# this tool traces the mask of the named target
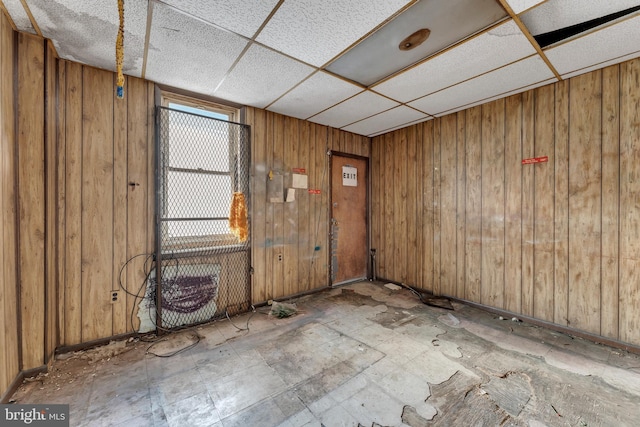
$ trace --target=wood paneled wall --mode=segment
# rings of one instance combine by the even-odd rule
[[[17,223],[15,141],[15,111],[14,86],[15,42],[16,35],[4,14],[0,13],[0,234],[2,241],[0,248],[0,396],[7,389],[21,369],[19,347],[17,300]]]
[[[19,372],[43,366],[51,359],[57,346],[83,343],[131,331],[130,313],[134,308],[133,298],[120,291],[120,300],[111,304],[110,291],[119,289],[119,272],[125,261],[135,255],[151,252],[153,248],[153,84],[134,78],[127,78],[127,97],[123,100],[114,99],[115,77],[112,73],[57,59],[50,43],[38,37],[15,32],[3,13],[0,17],[0,162],[2,182],[0,186],[0,219],[3,244],[0,251],[0,390],[4,392]],[[135,293],[144,279],[144,256],[133,261],[123,274],[123,285]]]
[[[377,249],[377,276],[452,296],[640,346],[640,206],[637,202],[640,182],[640,60],[633,60],[374,138],[372,144],[372,247]],[[523,159],[548,155],[548,162],[522,165]]]
[[[328,238],[329,208],[329,158],[327,154],[329,150],[369,157],[370,143],[368,138],[301,120],[254,108],[247,108],[246,121],[251,127],[251,177],[252,181],[251,194],[252,256],[252,301],[257,303],[318,289],[329,285],[329,242]],[[320,190],[320,194],[311,194],[305,190],[296,190],[295,203],[270,203],[267,197],[267,184],[269,171],[284,176],[285,188],[294,168],[305,168],[310,189]]]
[[[64,308],[61,313],[60,345],[73,345],[132,331],[131,317],[136,329],[138,321],[134,297],[121,291],[119,299],[112,304],[109,291],[119,290],[120,271],[126,261],[137,255],[142,255],[132,261],[122,273],[122,285],[135,295],[144,282],[145,254],[153,252],[154,168],[153,116],[154,88],[152,83],[128,77],[125,84],[125,98],[120,100],[115,97],[115,77],[113,73],[66,61],[59,61],[59,134],[58,167],[59,232],[62,238],[59,247],[60,261],[58,265],[60,282],[59,305]]]
[[[628,343],[640,345],[640,236],[638,195],[640,190],[640,60],[635,60],[387,134],[372,139],[250,107],[245,114],[251,129],[252,297],[254,304],[314,290],[329,285],[329,150],[371,158],[372,247],[377,249],[377,276],[553,322]],[[125,100],[114,98],[114,73],[55,59],[52,47],[39,37],[15,33],[3,14],[0,18],[0,221],[3,244],[0,250],[0,390],[5,390],[20,371],[44,365],[57,346],[77,344],[130,332],[134,299],[121,292],[118,302],[110,303],[110,290],[118,290],[120,270],[127,259],[153,251],[153,83],[127,77]],[[320,195],[297,189],[294,203],[268,203],[267,194],[268,172],[284,175],[286,185],[294,168],[304,168],[311,188],[320,190]],[[138,257],[123,271],[123,286],[135,293],[144,281],[144,256]],[[521,165],[522,158],[549,156],[547,163]]]
[[[136,294],[145,280],[145,255],[153,251],[154,223],[154,84],[132,77],[126,79],[124,100],[115,99],[115,74],[55,58],[52,46],[41,38],[15,32],[2,14],[0,33],[1,98],[0,113],[2,183],[0,192],[3,245],[1,249],[0,326],[0,390],[5,390],[20,371],[40,367],[48,362],[56,347],[76,345],[129,332],[138,324],[136,300],[119,289],[120,271],[126,261],[138,255],[122,273],[122,285]],[[368,156],[370,139],[249,107],[247,116],[252,127],[253,200],[253,302],[296,294],[328,285],[328,149]],[[322,190],[318,196],[299,189],[296,203],[280,204],[266,203],[266,181],[269,170],[289,176],[292,168],[306,168],[310,188]],[[120,290],[119,300],[112,304],[110,291]]]
[[[2,197],[2,282],[0,299],[2,308],[1,338],[0,389],[4,390],[20,371],[40,367],[50,361],[58,342],[57,272],[56,187],[56,60],[54,51],[50,44],[36,36],[15,33],[6,17],[2,15],[0,21],[0,49],[1,83],[0,124],[2,139]]]

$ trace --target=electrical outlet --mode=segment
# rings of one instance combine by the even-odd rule
[[[283,254],[279,253],[277,257],[277,258],[279,262],[283,261]]]
[[[119,291],[117,290],[114,290],[110,291],[110,302],[113,303],[117,302],[119,298]]]

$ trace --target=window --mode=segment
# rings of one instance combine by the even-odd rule
[[[159,110],[161,215],[161,233],[164,252],[207,248],[238,243],[229,228],[229,211],[234,191],[246,193],[248,189],[248,147],[245,127],[234,122],[238,116],[237,110],[215,104],[201,102],[183,97],[163,95],[163,107]]]

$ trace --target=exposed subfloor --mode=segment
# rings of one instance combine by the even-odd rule
[[[70,403],[72,426],[297,426],[532,426],[637,426],[640,419],[640,356],[510,319],[504,319],[469,306],[454,303],[454,311],[424,305],[407,289],[392,290],[379,283],[362,282],[296,299],[298,314],[282,320],[268,314],[268,306],[241,316],[173,334],[155,345],[136,340],[93,350],[63,355],[46,375],[25,383],[13,397],[17,403]],[[158,357],[149,353],[168,355],[197,341],[200,336],[200,343],[171,357]]]

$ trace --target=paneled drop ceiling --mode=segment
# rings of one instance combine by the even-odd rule
[[[242,105],[249,105],[368,136],[377,135],[492,100],[640,56],[640,0],[125,0],[125,74]],[[115,42],[118,26],[117,0],[0,0],[17,30],[50,38],[61,58],[115,71]],[[428,29],[430,33],[425,42],[402,41],[416,31]]]

